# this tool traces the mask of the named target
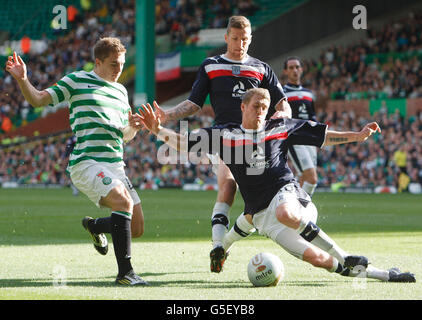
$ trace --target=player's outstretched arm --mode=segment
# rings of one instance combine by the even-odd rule
[[[52,103],[52,98],[48,92],[44,90],[42,91],[37,90],[30,82],[27,77],[27,70],[26,65],[20,56],[14,51],[13,56],[9,56],[6,65],[6,71],[8,71],[17,82],[20,88],[22,93],[27,101],[34,107],[38,107],[47,105]]]
[[[382,132],[379,126],[375,121],[366,125],[361,131],[357,132],[340,132],[336,131],[328,130],[327,131],[325,139],[323,146],[327,146],[355,142],[362,142],[366,140],[373,134],[377,132]]]
[[[188,100],[185,100],[173,108],[169,110],[165,111],[158,106],[154,105],[155,109],[155,113],[160,117],[161,123],[165,124],[164,123],[170,120],[176,120],[184,118],[194,114],[201,109],[200,108],[200,107],[194,103]]]
[[[140,114],[136,115],[140,118],[139,119],[143,124],[146,129],[155,135],[161,140],[173,148],[180,151],[185,151],[187,148],[187,140],[181,135],[170,129],[161,126],[161,118],[153,109],[149,103],[146,105],[142,105],[142,108],[139,109]],[[153,102],[156,111],[159,107],[156,101]]]

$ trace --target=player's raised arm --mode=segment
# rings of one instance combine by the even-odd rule
[[[48,92],[44,90],[40,91],[35,88],[30,82],[27,77],[27,70],[26,65],[20,56],[14,51],[13,56],[8,56],[8,60],[6,63],[6,71],[8,71],[17,82],[20,88],[22,93],[27,101],[34,107],[38,107],[47,105],[52,103],[52,98]]]
[[[140,114],[138,115],[139,119],[143,124],[145,128],[155,135],[161,140],[167,144],[171,147],[182,152],[187,150],[187,140],[181,135],[170,129],[161,126],[161,118],[153,109],[149,103],[146,105],[142,105],[142,108],[139,109]],[[154,106],[155,110],[160,109],[158,105],[154,100]]]
[[[194,114],[201,109],[200,108],[200,107],[194,103],[188,100],[185,100],[173,108],[167,111],[165,111],[159,107],[160,106],[154,104],[155,109],[155,113],[160,117],[161,123],[165,124],[164,123],[170,120],[176,120],[184,118]]]
[[[356,142],[362,142],[366,140],[373,134],[377,132],[382,132],[379,126],[375,121],[366,125],[361,131],[357,132],[340,132],[336,131],[328,130],[327,131],[324,144],[321,146],[327,146],[341,144]]]

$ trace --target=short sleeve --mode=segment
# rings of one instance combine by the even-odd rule
[[[64,77],[57,82],[57,83],[50,87],[46,89],[45,90],[49,93],[52,98],[53,102],[53,105],[56,105],[64,101],[68,101],[70,99],[73,90],[71,86],[71,81],[72,81],[68,76],[64,76]]]
[[[188,100],[194,103],[200,107],[202,108],[202,107],[209,92],[210,86],[210,80],[205,69],[205,65],[206,61],[204,61],[201,65],[198,70],[196,79],[192,87],[192,90],[188,98]]]
[[[326,131],[328,126],[325,124],[312,121],[308,120],[301,120],[293,119],[292,121],[297,122],[290,131],[289,129],[288,142],[292,145],[311,145],[321,147],[325,141]]]

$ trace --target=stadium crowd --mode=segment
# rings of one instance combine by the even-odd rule
[[[386,25],[379,29],[369,29],[366,40],[348,47],[332,46],[322,52],[317,60],[303,60],[304,73],[303,85],[313,90],[317,97],[340,99],[370,98],[382,96],[388,98],[411,98],[422,97],[422,12],[415,12],[405,18]],[[383,133],[358,150],[352,145],[331,147],[320,151],[318,159],[319,185],[329,186],[340,181],[345,186],[356,186],[361,187],[383,185],[399,186],[400,173],[405,173],[409,181],[422,183],[422,161],[419,156],[422,151],[422,115],[406,119],[397,114],[389,115],[382,112],[373,117],[380,123]],[[89,70],[93,67],[90,49],[100,36],[118,36],[127,47],[134,45],[134,32],[135,14],[133,0],[109,0],[102,7],[79,13],[79,17],[73,22],[74,26],[66,35],[55,40],[44,38],[46,50],[42,54],[30,55],[26,58],[29,76],[38,89],[47,87],[58,81],[61,76],[71,71],[81,69]],[[207,0],[161,0],[156,2],[156,34],[171,33],[174,41],[186,42],[202,27],[225,27],[227,18],[233,14],[251,15],[258,8],[251,0],[214,0],[209,8],[210,20],[205,15]],[[36,141],[23,147],[4,148],[0,154],[0,182],[70,184],[65,173],[66,161],[64,155],[66,136]],[[157,152],[160,145],[150,136],[141,134],[126,147],[127,174],[135,185],[150,188],[165,186],[181,186],[187,183],[206,184],[216,182],[209,164],[193,165],[186,163],[175,165],[160,165],[157,158]],[[17,126],[30,120],[35,110],[24,100],[11,76],[5,73],[0,78],[0,134],[11,130],[11,123]],[[355,116],[352,110],[345,114],[327,113],[322,112],[318,116],[319,121],[328,123],[332,129],[340,128],[357,130],[364,120]],[[188,123],[190,129],[211,124],[210,119],[196,118]],[[108,18],[110,23],[102,22]]]
[[[371,120],[378,121],[383,132],[361,145],[336,146],[320,149],[318,153],[318,166],[319,186],[329,187],[340,182],[343,187],[362,187],[393,186],[403,192],[411,181],[422,185],[422,158],[418,155],[422,154],[422,112],[415,117],[405,118],[396,113],[389,115],[381,111],[373,116]],[[161,144],[151,135],[142,132],[126,146],[125,159],[127,174],[134,185],[141,188],[154,189],[162,187],[181,187],[186,184],[206,185],[216,183],[216,178],[212,171],[212,165],[205,161],[197,166],[186,162],[175,164],[161,164],[158,157]],[[15,182],[22,184],[53,184],[70,185],[65,170],[67,163],[65,153],[67,136],[59,136],[42,141],[38,140],[23,146],[4,148],[0,154],[0,183]],[[353,111],[340,114],[333,112],[319,112],[318,117],[322,122],[327,123],[332,130],[358,130],[369,120],[355,115]],[[189,119],[188,130],[212,125],[212,118],[207,117]],[[174,129],[179,130],[174,123]]]
[[[361,187],[394,186],[400,191],[407,189],[409,182],[422,183],[422,159],[419,155],[422,151],[422,112],[416,116],[407,118],[401,116],[398,112],[389,115],[382,110],[370,119],[378,122],[382,130],[381,134],[377,135],[371,140],[359,146],[355,145],[329,147],[321,149],[318,154],[318,173],[319,185],[329,186],[338,183],[346,187]],[[319,121],[327,123],[332,130],[358,130],[369,120],[356,116],[352,110],[341,114],[320,112],[318,116]]]
[[[29,78],[37,89],[47,88],[58,81],[63,75],[76,70],[92,70],[93,66],[91,49],[100,36],[118,36],[127,48],[134,44],[134,1],[109,1],[109,7],[106,11],[96,8],[80,13],[78,18],[74,20],[74,28],[70,29],[68,33],[54,40],[43,37],[45,51],[41,54],[29,53],[24,59],[27,65]],[[0,90],[3,94],[0,97],[0,134],[11,130],[11,127],[1,129],[3,122],[7,119],[12,122],[14,126],[19,126],[39,116],[40,110],[31,108],[21,94],[17,84],[7,72],[0,78]],[[100,19],[105,18],[108,11],[113,12],[111,23],[100,23]]]
[[[385,25],[378,29],[372,28],[367,30],[367,37],[358,43],[347,46],[339,46],[333,45],[321,52],[318,58],[303,61],[304,76],[302,80],[304,86],[313,90],[317,97],[336,99],[409,98],[422,97],[422,12],[418,11],[410,14],[406,17]]]
[[[178,43],[192,44],[198,41],[197,34],[201,28],[224,28],[227,26],[228,18],[233,15],[238,15],[251,16],[260,8],[253,0],[214,0],[210,1],[204,0],[156,0],[156,35],[170,34],[173,42]]]
[[[108,36],[119,37],[127,49],[134,45],[135,37],[135,0],[108,0],[96,3],[91,8],[74,13],[68,33],[58,35],[57,39],[48,39],[45,35],[39,40],[43,41],[42,47],[46,49],[42,54],[29,52],[24,59],[27,63],[28,74],[37,89],[45,88],[57,82],[63,75],[75,70],[83,69],[88,71],[93,68],[92,58],[90,49],[98,38]],[[250,0],[214,0],[210,6],[210,1],[202,0],[156,0],[156,34],[170,34],[174,42],[187,44],[196,42],[196,35],[201,28],[216,28],[225,27],[229,16],[233,14],[242,14],[249,15],[259,8]],[[0,95],[0,134],[11,131],[13,127],[19,126],[37,118],[41,114],[41,109],[34,109],[24,100],[17,87],[17,83],[6,73],[0,73],[0,91],[5,94]],[[205,12],[209,5],[209,17],[206,22]]]

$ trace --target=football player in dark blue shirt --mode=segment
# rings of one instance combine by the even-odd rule
[[[252,38],[250,21],[246,17],[240,16],[234,16],[229,19],[225,40],[227,47],[226,53],[205,59],[199,68],[197,76],[188,99],[169,110],[157,110],[162,122],[184,118],[201,110],[208,94],[215,116],[215,124],[222,125],[230,123],[240,124],[242,120],[242,113],[240,108],[242,96],[248,89],[259,87],[269,89],[272,103],[268,115],[275,117],[291,117],[291,111],[278,78],[270,67],[265,63],[247,54]],[[212,231],[213,249],[210,254],[212,272],[219,272],[219,267],[213,263],[215,252],[222,244],[222,240],[229,227],[229,210],[234,200],[237,188],[236,183],[230,171],[218,156],[211,157],[214,171],[217,171],[218,189],[217,199],[212,212]]]
[[[233,241],[249,235],[256,227],[260,234],[270,238],[293,255],[315,266],[346,276],[359,276],[394,282],[415,282],[414,275],[407,272],[403,273],[398,269],[383,270],[368,265],[368,260],[365,256],[351,255],[338,246],[316,223],[318,213],[308,194],[300,188],[287,164],[287,151],[290,145],[313,145],[318,147],[355,142],[363,142],[380,129],[376,122],[369,123],[360,132],[340,132],[327,130],[327,125],[308,120],[290,119],[285,118],[265,120],[270,104],[270,95],[267,89],[260,88],[249,89],[244,95],[241,103],[242,117],[242,124],[229,124],[194,130],[184,136],[161,126],[159,117],[149,104],[140,110],[139,120],[148,130],[173,148],[185,152],[195,152],[218,153],[231,171],[238,185],[245,203],[244,213],[238,217],[233,227],[223,238],[223,253],[220,260],[221,268]],[[154,103],[156,110],[158,105]]]
[[[298,57],[293,56],[286,59],[283,72],[287,77],[287,83],[283,87],[285,93],[292,110],[292,118],[297,119],[309,120],[316,121],[316,115],[314,105],[314,96],[311,90],[304,88],[301,84],[301,77],[303,73],[302,62]],[[317,185],[317,147],[313,146],[300,145],[290,146],[288,155],[295,169],[301,187],[312,197]]]

